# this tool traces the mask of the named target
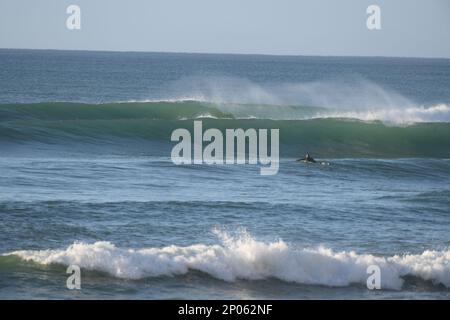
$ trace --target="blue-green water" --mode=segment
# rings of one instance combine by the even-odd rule
[[[0,299],[29,298],[117,298],[136,299],[187,298],[289,298],[414,298],[446,299],[450,298],[450,60],[363,58],[338,58],[36,51],[0,49],[0,255]],[[274,176],[261,176],[259,165],[174,165],[170,159],[172,131],[178,127],[192,130],[193,120],[201,120],[205,128],[280,128],[280,171]],[[66,268],[73,263],[82,267],[81,290],[68,290]],[[382,290],[367,290],[367,266],[375,264],[380,267]],[[311,165],[294,161],[308,152],[331,165]]]

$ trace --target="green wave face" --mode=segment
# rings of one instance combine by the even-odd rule
[[[193,101],[185,101],[183,102],[131,102],[99,104],[89,104],[65,102],[40,103],[32,104],[8,104],[0,105],[0,122],[4,121],[19,120],[43,120],[47,121],[64,120],[103,120],[126,119],[158,119],[173,120],[185,118],[194,118],[204,115],[208,115],[212,117],[223,118],[232,117],[232,115],[221,111],[211,103],[200,103]]]
[[[372,122],[365,122],[357,120],[333,118],[312,118],[317,112],[322,113],[324,109],[307,107],[289,107],[298,114],[304,114],[305,120],[238,119],[235,112],[226,112],[220,105],[188,101],[179,102],[118,103],[94,105],[74,103],[50,103],[11,105],[0,105],[0,145],[7,143],[13,145],[38,142],[51,145],[56,148],[73,143],[86,144],[108,143],[113,145],[116,140],[127,140],[129,144],[139,144],[157,141],[159,146],[144,146],[156,154],[167,155],[167,150],[173,143],[169,141],[172,131],[178,128],[187,128],[192,132],[193,120],[202,120],[204,130],[211,128],[218,128],[224,133],[226,129],[247,128],[280,130],[280,152],[282,157],[296,157],[308,151],[322,158],[351,157],[378,157],[382,158],[405,157],[427,157],[450,158],[450,122],[421,123],[405,126],[386,125],[378,121]],[[248,105],[246,111],[265,110],[272,112],[279,107]],[[239,105],[228,105],[225,110],[240,109]],[[161,149],[160,145],[168,146]]]

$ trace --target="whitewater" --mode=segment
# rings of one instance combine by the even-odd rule
[[[105,272],[112,276],[127,279],[134,279],[185,274],[193,269],[225,281],[233,281],[237,279],[256,280],[275,278],[282,281],[325,286],[334,286],[365,285],[368,277],[367,268],[373,264],[381,268],[381,286],[385,289],[401,290],[405,276],[413,276],[450,288],[450,251],[425,251],[420,254],[405,254],[388,257],[379,257],[369,254],[358,254],[353,251],[334,252],[331,248],[322,247],[311,249],[296,249],[281,240],[275,242],[267,243],[256,240],[245,231],[235,237],[216,229],[215,234],[222,240],[220,245],[199,244],[183,247],[173,245],[159,248],[122,249],[109,242],[101,241],[90,244],[76,243],[63,250],[17,251],[7,254],[18,256],[25,260],[45,264],[79,265],[83,270],[95,270]]]

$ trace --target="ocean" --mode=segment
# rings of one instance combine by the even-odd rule
[[[450,59],[282,56],[25,50],[1,49],[0,58],[0,299],[450,299]],[[173,164],[171,133],[179,127],[192,131],[194,121],[202,121],[204,129],[279,129],[279,172],[266,177],[260,174],[260,165],[248,164],[235,165]],[[79,265],[81,290],[69,290],[67,266]],[[380,269],[381,289],[367,289],[368,267],[375,265]],[[308,164],[296,161],[308,152],[320,163]]]

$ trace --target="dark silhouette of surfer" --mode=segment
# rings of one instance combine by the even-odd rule
[[[313,163],[316,163],[316,160],[309,155],[309,153],[306,153],[305,157],[301,159],[296,160],[299,161],[301,161]]]

